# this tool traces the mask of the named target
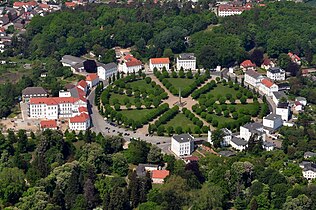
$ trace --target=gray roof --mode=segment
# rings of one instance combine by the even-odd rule
[[[98,61],[97,66],[101,66],[106,70],[110,70],[116,68],[117,68],[117,64],[113,62],[107,64],[99,63]]]
[[[263,118],[265,119],[272,120],[277,120],[275,119],[280,118],[281,120],[281,116],[273,113],[270,114]]]
[[[221,151],[217,153],[220,154],[222,156],[228,157],[237,155],[233,152],[228,150],[224,151]]]
[[[281,108],[286,109],[288,108],[288,104],[290,103],[286,102],[283,102],[285,103],[278,103],[277,108]]]
[[[234,136],[231,141],[235,143],[235,144],[240,146],[244,146],[248,144],[248,142],[239,138]]]
[[[316,172],[316,164],[315,164],[311,162],[304,161],[299,165],[303,166],[303,170],[306,171],[312,170],[312,171]]]
[[[271,93],[278,99],[285,98],[287,99],[288,98],[286,94],[285,95],[284,91],[279,91]]]
[[[48,94],[46,90],[44,88],[40,87],[28,87],[23,90],[22,91],[22,95],[33,95],[42,94],[46,94],[46,95]]]
[[[77,87],[76,87],[69,89],[69,91],[72,97],[77,98],[79,98],[80,97]]]
[[[174,138],[177,142],[182,143],[192,141],[195,139],[189,134],[179,134],[181,135],[177,135],[173,136],[173,140]]]
[[[302,97],[296,97],[295,100],[298,101],[307,101],[306,98]]]
[[[262,77],[262,75],[257,72],[253,70],[249,70],[251,69],[248,70],[244,73],[248,75],[251,77],[255,78],[256,79],[260,77]]]
[[[263,125],[260,123],[248,123],[242,126],[250,130],[257,130],[263,128]]]
[[[263,143],[264,148],[265,147],[275,147],[276,145],[274,143],[265,141]]]
[[[195,53],[183,53],[179,55],[178,58],[180,60],[196,60],[196,58],[194,54]]]
[[[312,156],[310,157],[316,156],[316,153],[312,152],[308,152],[310,151],[306,152],[305,151],[304,156]]]
[[[145,167],[156,167],[158,170],[158,165],[150,164],[139,164],[136,168],[136,172],[137,176],[142,177],[146,176],[147,171],[146,171]]]
[[[279,73],[283,72],[284,74],[285,71],[279,67],[272,67],[268,69],[269,72],[274,73]]]
[[[61,62],[73,66],[79,63],[83,63],[85,60],[78,57],[73,56],[69,55],[64,55],[62,58]]]

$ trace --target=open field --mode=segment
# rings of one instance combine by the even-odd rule
[[[128,118],[128,119],[132,119],[136,121],[140,120],[141,119],[150,112],[156,109],[154,109],[154,108],[152,109],[144,109],[136,110],[138,109],[128,110],[124,110],[118,111],[124,116]]]
[[[180,78],[167,78],[168,81],[177,89],[183,89],[188,86],[192,84],[195,80],[194,79]]]
[[[187,118],[184,114],[180,113],[179,113],[165,125],[166,128],[170,126],[171,126],[175,129],[177,127],[182,127],[183,130],[186,130],[184,129],[190,127],[191,130],[193,130],[195,126],[191,120]]]

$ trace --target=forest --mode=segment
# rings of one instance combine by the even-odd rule
[[[262,209],[282,209],[286,210],[297,209],[307,210],[316,208],[316,182],[309,183],[303,178],[298,162],[302,160],[304,151],[315,148],[315,135],[312,131],[306,132],[301,128],[290,128],[282,131],[286,144],[282,149],[269,152],[263,151],[259,143],[252,142],[247,150],[229,158],[208,154],[204,157],[200,157],[198,162],[184,163],[184,161],[175,159],[173,155],[163,155],[158,147],[140,140],[132,140],[129,144],[127,149],[122,148],[125,142],[121,136],[104,136],[90,132],[76,134],[67,131],[63,134],[58,131],[45,130],[42,134],[27,133],[21,129],[16,135],[11,131],[0,135],[0,208],[9,210],[18,208],[22,210],[35,209],[55,210],[66,209],[92,209],[97,207],[107,210],[126,210],[136,208],[143,210],[214,209],[226,209],[233,208],[239,210],[249,209],[253,210]],[[163,185],[152,184],[150,176],[138,177],[133,169],[138,163],[148,163],[165,165],[170,172]]]

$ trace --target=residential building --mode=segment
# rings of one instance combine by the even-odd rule
[[[255,70],[256,66],[251,60],[247,60],[243,61],[240,65],[240,68],[244,71],[251,70]]]
[[[159,69],[157,70],[162,70],[164,68],[167,70],[171,69],[169,67],[170,60],[168,59],[170,58],[151,58],[149,61],[149,68],[152,72],[154,69],[155,68]]]
[[[272,113],[263,118],[263,126],[275,130],[279,128],[283,125],[283,121],[280,115],[274,114]]]
[[[275,104],[278,105],[279,102],[283,100],[283,102],[286,102],[288,98],[286,94],[285,95],[284,91],[276,91],[278,92],[273,92],[272,95],[272,99]]]
[[[97,73],[100,79],[102,80],[106,80],[110,77],[117,73],[118,69],[118,68],[117,64],[112,62],[112,63],[105,64],[101,63],[97,63]]]
[[[183,68],[183,70],[196,70],[196,58],[194,54],[195,53],[185,53],[178,55],[178,56],[176,60],[176,66],[177,70],[181,70],[179,69]]]
[[[199,160],[200,159],[196,156],[191,156],[187,157],[184,157],[183,159],[185,162],[187,164],[195,162],[198,162]]]
[[[227,4],[221,4],[223,5],[219,5],[217,9],[217,14],[219,17],[223,17],[235,15],[240,15],[243,11],[251,9],[251,6],[249,4],[244,6],[238,6]]]
[[[88,89],[88,84],[85,80],[81,80],[77,83],[77,87],[86,93],[87,93]]]
[[[242,151],[246,149],[248,142],[244,140],[234,136],[231,141],[231,146],[235,149],[239,151]]]
[[[273,68],[269,68],[267,71],[267,77],[272,80],[277,81],[281,81],[285,80],[285,70],[284,70],[279,67],[271,67]]]
[[[48,95],[47,91],[44,88],[40,87],[28,87],[23,90],[22,91],[22,99],[24,102],[28,102],[30,99],[31,98],[47,97]]]
[[[88,86],[88,88],[91,88],[95,86],[99,83],[99,77],[97,73],[90,73],[92,74],[88,74],[86,77],[86,82]]]
[[[299,101],[295,101],[294,104],[293,109],[294,107],[294,110],[298,112],[303,111],[303,106]]]
[[[67,66],[70,67],[73,72],[80,72],[84,71],[84,64],[83,64],[85,60],[78,57],[73,56],[69,55],[64,55],[61,60],[61,62],[63,66]]]
[[[316,155],[316,153],[312,152],[308,152],[310,151],[304,153],[304,158],[307,159],[313,157],[315,157]]]
[[[245,72],[244,79],[245,84],[248,84],[252,86],[253,87],[258,87],[258,86],[263,78],[263,76],[257,72],[253,70],[250,69]]]
[[[278,90],[278,86],[270,80],[266,78],[265,78],[261,80],[261,84],[259,86],[259,91],[261,91],[264,95],[268,96],[272,96],[273,91],[274,92],[277,92]]]
[[[300,166],[303,170],[302,169],[303,177],[309,180],[315,179],[316,177],[316,164],[315,164],[312,162],[307,161],[303,161],[300,165]]]
[[[194,150],[194,137],[189,134],[182,134],[178,135],[175,135],[171,137],[171,150],[178,156],[186,156],[191,154]]]
[[[69,128],[72,130],[80,130],[84,131],[88,129],[89,128],[91,124],[90,123],[90,117],[89,115],[85,113],[80,113],[82,114],[69,118]]]
[[[138,166],[136,168],[136,173],[138,177],[144,177],[148,174],[146,173],[151,173],[151,171],[156,170],[162,169],[160,168],[162,167],[156,164],[138,164]]]
[[[301,58],[295,54],[291,52],[289,52],[288,55],[291,59],[292,62],[297,64],[300,65],[301,65]]]
[[[133,55],[129,54],[125,56],[123,60],[122,67],[122,71],[127,74],[128,73],[138,72],[138,71],[142,69],[142,62],[139,60],[133,57]]]
[[[275,63],[270,60],[271,59],[265,58],[262,64],[261,63],[261,68],[266,69],[264,70],[269,70],[267,69],[271,68],[275,67]]]
[[[40,126],[41,130],[51,129],[52,130],[57,130],[57,121],[55,120],[44,120],[40,122]]]
[[[265,138],[263,130],[263,125],[259,123],[248,123],[240,127],[240,135],[239,137],[248,142],[251,136],[255,134],[256,134],[258,139],[261,137]]]
[[[307,105],[307,101],[306,98],[302,97],[296,97],[295,100],[296,101],[300,102],[303,106],[306,106]]]
[[[236,154],[237,153],[227,150],[223,151],[219,151],[218,153],[222,158],[222,156],[227,157],[235,156]]]
[[[282,120],[284,121],[288,121],[290,118],[290,108],[288,104],[288,102],[283,102],[285,103],[278,103],[277,107],[276,108],[276,114],[281,116]]]
[[[274,149],[276,145],[274,143],[270,142],[264,141],[262,145],[263,149],[267,151],[271,151],[274,150]]]
[[[231,145],[232,134],[232,130],[231,132],[230,130],[226,128],[222,128],[221,130],[223,133],[223,139],[221,143],[221,145],[222,147]],[[208,142],[212,144],[213,146],[212,136],[212,132],[210,131],[208,131]]]
[[[151,174],[152,182],[155,184],[162,184],[164,183],[164,179],[168,176],[169,176],[170,172],[167,170],[153,170]]]
[[[71,97],[71,92],[70,91],[60,90],[59,93],[58,97]]]
[[[78,108],[80,107],[84,107],[88,106],[86,100],[78,98],[68,97],[52,97],[48,98],[30,98],[28,105],[28,114],[30,118],[46,119],[50,119],[67,118],[77,115],[79,113]]]

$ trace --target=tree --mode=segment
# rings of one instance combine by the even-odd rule
[[[220,129],[216,129],[218,130],[214,130],[211,135],[211,139],[212,139],[213,146],[217,148],[221,146],[221,142],[223,141],[224,134],[222,130]]]
[[[123,154],[119,153],[117,153],[113,155],[112,158],[113,163],[112,167],[113,171],[119,175],[120,176],[126,176],[128,171],[128,164],[126,159]]]
[[[250,56],[250,60],[256,64],[256,66],[259,66],[260,67],[262,63],[263,59],[263,57],[264,53],[263,53],[262,49],[255,48],[257,49],[254,49]]]
[[[125,154],[127,159],[129,163],[137,164],[142,163],[146,163],[148,154],[150,149],[148,145],[149,144],[144,141],[138,140],[132,140],[130,144],[129,145],[128,149]]]
[[[151,145],[147,158],[147,161],[150,163],[158,163],[162,161],[162,156],[161,149],[154,145]]]
[[[49,200],[49,196],[47,194],[44,189],[44,187],[32,187],[27,190],[20,199],[20,201],[17,205],[18,208],[22,210],[35,209],[46,209],[49,203],[48,200]]]
[[[283,210],[292,210],[296,209],[303,210],[307,210],[311,209],[311,205],[312,203],[310,198],[303,194],[301,194],[296,198],[288,197],[286,200],[286,201],[283,206]]]
[[[205,183],[204,183],[201,190],[200,189],[193,205],[192,210],[199,209],[199,210],[206,209],[218,209],[222,208],[222,206],[224,198],[224,193],[221,187],[214,185],[207,182]]]

